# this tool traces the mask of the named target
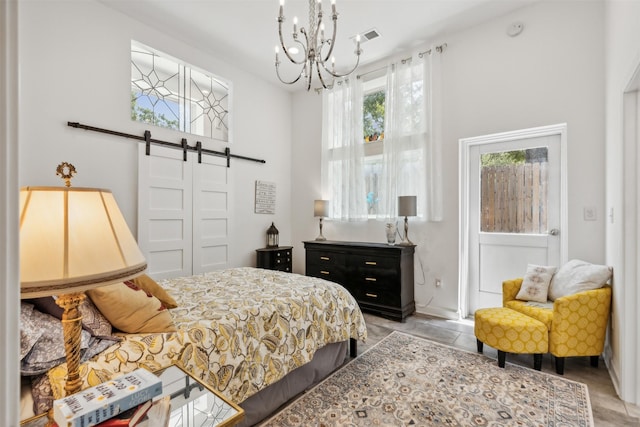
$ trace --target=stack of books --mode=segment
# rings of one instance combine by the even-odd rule
[[[162,394],[162,381],[154,374],[144,369],[138,369],[130,373],[55,401],[53,405],[53,417],[59,427],[89,427],[93,426],[106,427],[126,426],[131,427],[138,425],[146,418],[147,414],[155,405],[152,399]]]

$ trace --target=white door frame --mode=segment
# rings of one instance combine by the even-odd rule
[[[621,268],[615,271],[614,280],[612,327],[618,329],[613,340],[619,361],[620,373],[611,362],[612,355],[606,358],[612,373],[612,380],[621,398],[636,405],[640,404],[640,366],[637,355],[640,350],[640,342],[637,325],[640,318],[638,311],[640,304],[640,293],[637,288],[640,272],[638,265],[640,261],[640,252],[637,241],[640,237],[640,220],[638,216],[640,209],[640,175],[637,170],[637,163],[640,158],[640,150],[637,146],[640,142],[640,65],[637,65],[623,94],[622,100],[623,124],[622,122],[623,156],[622,225],[615,234],[621,239],[623,258],[618,261]],[[613,211],[611,211],[609,221],[613,224]]]
[[[566,173],[567,165],[567,123],[553,125],[533,128],[460,139],[459,154],[459,250],[458,311],[460,318],[466,318],[468,314],[469,293],[468,291],[469,269],[469,198],[470,192],[468,179],[470,148],[477,145],[511,141],[532,138],[558,135],[560,139],[560,222],[560,257],[563,264],[567,259],[567,231],[568,227],[567,202],[567,177]]]
[[[19,109],[19,65],[18,32],[19,19],[18,2],[11,0],[0,2],[0,97],[2,105],[0,109],[0,163],[2,167],[0,174],[0,230],[3,237],[0,246],[0,280],[3,284],[0,288],[0,299],[2,299],[0,340],[6,348],[0,370],[0,425],[17,426],[19,418],[19,386],[20,382],[19,365],[19,316],[20,312],[19,293],[19,222],[18,214],[19,198]]]

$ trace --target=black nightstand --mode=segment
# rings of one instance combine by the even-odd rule
[[[292,246],[278,246],[280,247],[256,249],[257,257],[257,267],[260,268],[290,272],[292,271]]]

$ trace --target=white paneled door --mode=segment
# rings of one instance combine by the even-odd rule
[[[225,158],[209,156],[202,156],[202,163],[193,162],[193,267],[193,274],[197,274],[227,267],[228,263],[229,237],[228,233],[229,227],[228,171]],[[198,156],[194,152],[194,157]]]
[[[464,158],[465,178],[462,204],[463,210],[461,231],[464,263],[461,262],[461,285],[463,282],[461,310],[464,316],[471,315],[479,308],[502,306],[502,281],[523,276],[529,264],[559,266],[562,260],[563,234],[562,148],[565,133],[563,125],[512,132],[462,140],[461,152]]]
[[[226,267],[228,262],[228,174],[225,160],[210,156],[202,156],[202,163],[197,163],[197,153],[188,152],[186,162],[181,150],[152,146],[150,155],[146,156],[144,143],[139,145],[138,203],[138,243],[148,261],[148,274],[157,279],[186,276]]]

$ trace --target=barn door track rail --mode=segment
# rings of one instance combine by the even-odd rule
[[[266,164],[265,160],[253,158],[235,154],[231,154],[230,149],[226,146],[224,152],[206,149],[202,148],[202,143],[197,140],[195,146],[188,145],[186,138],[182,138],[180,143],[169,142],[151,138],[151,132],[145,129],[144,136],[135,135],[82,124],[75,122],[67,122],[69,127],[87,130],[146,142],[146,155],[150,155],[150,145],[154,144],[181,150],[183,151],[183,160],[187,162],[187,151],[194,151],[198,153],[198,163],[201,163],[202,154],[212,155],[219,157],[223,157],[227,159],[227,167],[230,167],[230,159],[233,158],[251,161]]]

